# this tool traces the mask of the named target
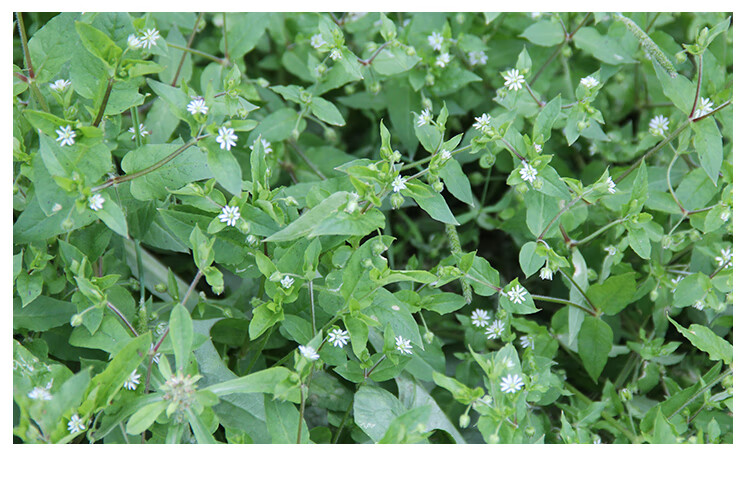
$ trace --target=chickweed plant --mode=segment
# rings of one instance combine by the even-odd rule
[[[27,443],[733,443],[733,25],[728,13],[73,13],[15,13],[13,84],[13,437]]]

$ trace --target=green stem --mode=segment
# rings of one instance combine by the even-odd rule
[[[20,39],[26,62],[26,65],[28,69],[28,83],[33,95],[44,111],[49,113],[50,111],[48,106],[36,83],[34,71],[28,46],[28,40],[22,13],[18,12],[16,14]]]
[[[578,283],[567,273],[564,270],[560,269],[560,273],[564,275],[577,289],[587,302],[593,310],[597,310],[597,308]]]
[[[723,109],[731,104],[732,104],[733,100],[730,99],[723,103],[718,107],[714,109],[710,112],[704,115],[697,118],[693,118],[691,121],[696,122],[711,116],[715,114],[722,109]]]
[[[602,233],[614,226],[624,222],[628,220],[627,218],[621,218],[609,223],[598,230],[594,232],[588,236],[580,240],[572,240],[570,246],[571,247],[578,246],[587,242],[593,239]]]
[[[310,168],[321,180],[326,180],[327,178],[308,157],[304,153],[300,148],[296,142],[296,141],[290,140],[286,141],[290,144],[297,154]]]
[[[222,18],[222,27],[224,39],[224,52],[227,62],[230,61],[228,46],[228,38],[226,26],[226,12],[222,12],[223,17]]]
[[[606,411],[602,411],[601,416],[614,427],[624,434],[632,443],[640,443],[642,440],[617,420],[612,417]],[[565,382],[565,388],[574,394],[588,406],[593,402],[580,391],[568,382]]]
[[[107,307],[116,314],[133,335],[135,337],[139,336],[136,330],[124,315],[115,305],[108,301],[107,303]]]
[[[311,279],[308,283],[309,293],[310,298],[311,316],[312,334],[314,337],[317,331],[316,327],[315,310],[313,284]]]
[[[134,133],[135,146],[138,148],[142,146],[142,141],[140,131],[140,122],[138,112],[138,108],[134,106],[130,108],[130,110]]]
[[[712,381],[701,388],[682,405],[666,418],[669,420],[673,417],[678,414],[693,401],[699,396],[703,394],[706,391],[710,390],[714,385],[722,380],[727,376],[733,373],[733,368],[730,368]]]
[[[641,164],[640,163],[646,160],[660,150],[674,139],[685,129],[689,126],[691,120],[688,120],[683,123],[671,134],[651,149],[648,151],[635,162],[624,172],[613,182],[619,183]],[[702,118],[698,118],[693,121],[695,121]]]
[[[687,117],[692,118],[695,113],[700,95],[701,87],[702,83],[703,69],[702,55],[698,55],[698,71],[696,91],[693,105],[690,113]]]
[[[435,154],[434,154],[412,163],[404,165],[401,169],[401,173],[402,172],[409,169],[414,168],[431,161]],[[463,147],[456,149],[452,152],[453,155],[462,152],[471,148],[471,144]]]
[[[172,160],[190,147],[196,144],[200,140],[210,135],[203,135],[192,139],[187,143],[181,146],[176,150],[155,164],[145,169],[127,175],[114,177],[97,186],[92,188],[90,192],[95,192],[118,184],[132,180],[145,175],[158,169]]]
[[[676,196],[676,195],[671,184],[671,170],[676,160],[680,155],[675,151],[675,153],[668,167],[666,176],[668,188],[671,195],[673,199],[677,204],[684,215],[686,210]]]
[[[187,55],[189,51],[183,51],[180,61],[177,67],[175,75],[171,83],[171,86],[175,86],[181,71],[183,65]],[[198,27],[202,18],[204,14],[202,11],[198,16],[186,46],[189,48],[191,46],[197,32]]]
[[[227,66],[230,62],[228,60],[219,58],[217,57],[201,51],[167,42],[167,46],[173,48],[203,57],[218,63],[223,66]]]
[[[552,226],[560,217],[576,203],[583,198],[583,195],[576,197],[567,203],[565,205],[547,225],[540,234],[537,238],[537,242],[541,241]]]
[[[594,317],[598,316],[595,312],[581,305],[572,302],[568,300],[552,297],[541,295],[531,294],[531,297],[535,300],[542,301],[570,306],[573,306],[580,309],[585,312]]]
[[[134,239],[134,246],[136,253],[136,257],[140,287],[140,300],[139,305],[143,306],[145,302],[145,289],[143,261],[142,258],[141,243],[139,239]]]

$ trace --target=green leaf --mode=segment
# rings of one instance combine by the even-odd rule
[[[311,110],[314,115],[326,123],[337,126],[341,126],[345,125],[345,120],[334,104],[320,97],[314,97],[312,100]]]
[[[635,272],[612,276],[601,283],[593,284],[588,289],[587,294],[597,308],[607,315],[615,315],[621,311],[632,301],[636,291]]]
[[[423,297],[421,301],[421,306],[423,309],[433,311],[442,315],[452,313],[460,309],[466,305],[466,300],[462,295],[446,292],[441,292]]]
[[[691,81],[683,75],[679,74],[675,77],[671,77],[663,68],[655,66],[656,74],[662,86],[662,90],[666,97],[670,99],[679,110],[686,114],[690,114],[694,100],[695,92],[695,87]]]
[[[542,193],[532,190],[530,190],[525,194],[527,207],[526,219],[526,223],[530,232],[535,236],[539,236],[548,225],[553,218],[558,214],[560,207],[558,204],[559,200]],[[550,232],[556,230],[555,223],[548,228]]]
[[[293,372],[287,368],[279,366],[261,370],[239,378],[227,380],[205,388],[218,396],[222,396],[234,393],[273,393],[275,387],[280,383],[291,378]]]
[[[244,13],[226,14],[226,28],[222,29],[226,32],[226,39],[220,44],[227,44],[229,48],[227,52],[229,58],[235,61],[240,60],[244,55],[253,50],[264,35],[274,13],[264,12],[256,12],[252,13],[246,12]]]
[[[384,437],[391,422],[397,417],[406,412],[406,408],[397,398],[387,391],[379,387],[368,385],[364,385],[355,393],[353,411],[355,424],[376,443],[378,441]]]
[[[648,260],[651,254],[651,246],[649,238],[645,228],[629,228],[628,238],[628,242],[631,248],[642,258]]]
[[[265,331],[278,322],[282,321],[284,318],[283,308],[279,307],[279,311],[273,311],[270,307],[271,304],[266,303],[253,309],[253,317],[249,326],[249,336],[251,341],[259,337]]]
[[[699,157],[700,163],[711,181],[716,185],[723,158],[722,137],[715,120],[712,116],[696,122],[692,122],[691,125],[695,133],[694,140],[694,145]]]
[[[459,163],[454,159],[449,159],[439,172],[439,176],[445,183],[448,190],[453,196],[472,207],[474,207],[473,197],[470,183],[468,178],[463,171]]]
[[[213,175],[221,185],[234,195],[239,195],[242,190],[242,170],[237,160],[231,152],[220,148],[215,144],[208,148],[207,163],[208,167]]]
[[[523,272],[527,278],[536,273],[546,261],[545,257],[540,256],[536,252],[537,245],[536,241],[529,241],[522,246],[519,255],[519,263]]]
[[[95,211],[96,216],[99,218],[112,230],[123,237],[129,238],[127,222],[122,209],[118,203],[108,197],[108,194],[102,194],[106,197],[104,204],[100,210]]]
[[[299,410],[292,403],[274,400],[272,396],[266,395],[264,401],[266,422],[272,443],[277,444],[292,444],[297,443],[297,439],[299,420]],[[305,421],[303,418],[300,443],[304,444],[309,442],[309,432]]]
[[[602,35],[593,27],[583,27],[577,31],[573,39],[577,48],[579,48],[605,63],[615,65],[633,63],[635,62],[631,56],[613,36],[607,35]]]
[[[491,296],[496,294],[499,287],[500,279],[499,272],[492,267],[487,260],[479,256],[475,256],[467,275],[480,281],[480,282],[470,279],[469,282],[476,293],[482,296]],[[490,286],[483,284],[488,283]]]
[[[408,310],[407,305],[400,301],[395,295],[383,288],[378,288],[373,295],[373,300],[371,305],[363,309],[362,313],[380,322],[384,330],[389,324],[395,336],[400,336],[411,341],[415,348],[423,348],[421,334],[413,316]]]
[[[41,295],[43,284],[43,278],[41,273],[36,273],[30,274],[23,271],[16,280],[15,285],[16,290],[22,302],[22,307],[25,307],[36,300]]]
[[[711,281],[708,276],[700,272],[696,272],[689,275],[680,280],[673,294],[673,304],[678,307],[682,307],[691,306],[700,300],[704,299],[706,294],[711,288]]]
[[[586,315],[578,335],[578,352],[585,369],[595,382],[598,379],[607,362],[609,353],[612,348],[613,342],[613,332],[609,325],[599,318]]]
[[[175,358],[175,365],[178,370],[186,369],[189,362],[192,350],[193,336],[193,326],[190,314],[186,308],[181,304],[177,304],[171,311],[169,323],[169,336],[174,350]]]
[[[107,34],[88,24],[81,22],[75,22],[75,28],[78,33],[81,40],[86,49],[112,67],[114,67],[122,53],[122,51],[110,38]]]
[[[346,205],[351,200],[352,194],[344,191],[338,191],[325,199],[317,205],[302,215],[286,227],[265,239],[266,242],[278,242],[291,241],[304,237],[311,238],[324,235],[366,235],[376,229],[384,227],[384,217],[381,212],[374,208],[364,214],[354,213],[350,214],[343,210]]]
[[[185,410],[192,430],[198,444],[213,444],[217,443],[213,437],[211,432],[205,425],[199,416],[195,414],[194,408],[192,407]]]
[[[520,36],[526,38],[532,43],[542,46],[553,46],[561,44],[565,38],[565,34],[560,23],[560,22],[550,19],[548,20],[543,20],[535,23],[526,28]]]
[[[292,109],[288,108],[281,108],[270,114],[262,120],[249,136],[247,144],[248,146],[252,145],[257,137],[260,136],[271,142],[280,142],[290,138],[297,122],[298,117],[298,113]],[[305,122],[304,120],[300,120],[299,131],[303,131]]]
[[[670,321],[684,337],[688,339],[695,347],[708,354],[710,359],[716,361],[721,360],[727,365],[731,366],[733,362],[733,346],[724,339],[720,337],[710,329],[704,326],[697,324],[693,324],[687,329],[681,326],[669,316]]]
[[[447,204],[441,194],[434,191],[435,190],[416,180],[407,182],[407,189],[401,192],[404,196],[411,197],[416,201],[418,205],[434,219],[441,222],[456,225],[460,225],[456,220]]]
[[[534,141],[539,139],[540,137],[543,142],[551,138],[551,131],[554,124],[560,114],[562,101],[560,94],[546,104],[539,113],[534,123],[533,134]]]
[[[147,430],[159,416],[168,406],[169,402],[161,399],[160,401],[148,404],[141,408],[131,416],[127,423],[126,430],[128,434],[135,435],[139,434]]]
[[[465,442],[461,434],[435,400],[419,381],[407,375],[401,375],[396,378],[401,402],[406,403],[412,409],[422,406],[426,406],[429,410],[427,417],[422,423],[427,430],[440,429],[451,435],[457,444],[464,444]],[[476,394],[477,389],[473,390]]]

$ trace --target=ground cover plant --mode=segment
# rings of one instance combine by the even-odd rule
[[[85,13],[19,13],[14,16],[13,115],[13,433],[16,443],[727,443],[733,442],[732,338],[733,106],[732,18],[729,13]]]

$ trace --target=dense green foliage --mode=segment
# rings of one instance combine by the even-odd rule
[[[17,442],[442,443],[731,443],[733,439],[732,343],[733,31],[730,14],[484,13],[349,14],[285,13],[34,13],[15,16],[13,106],[13,434]]]

